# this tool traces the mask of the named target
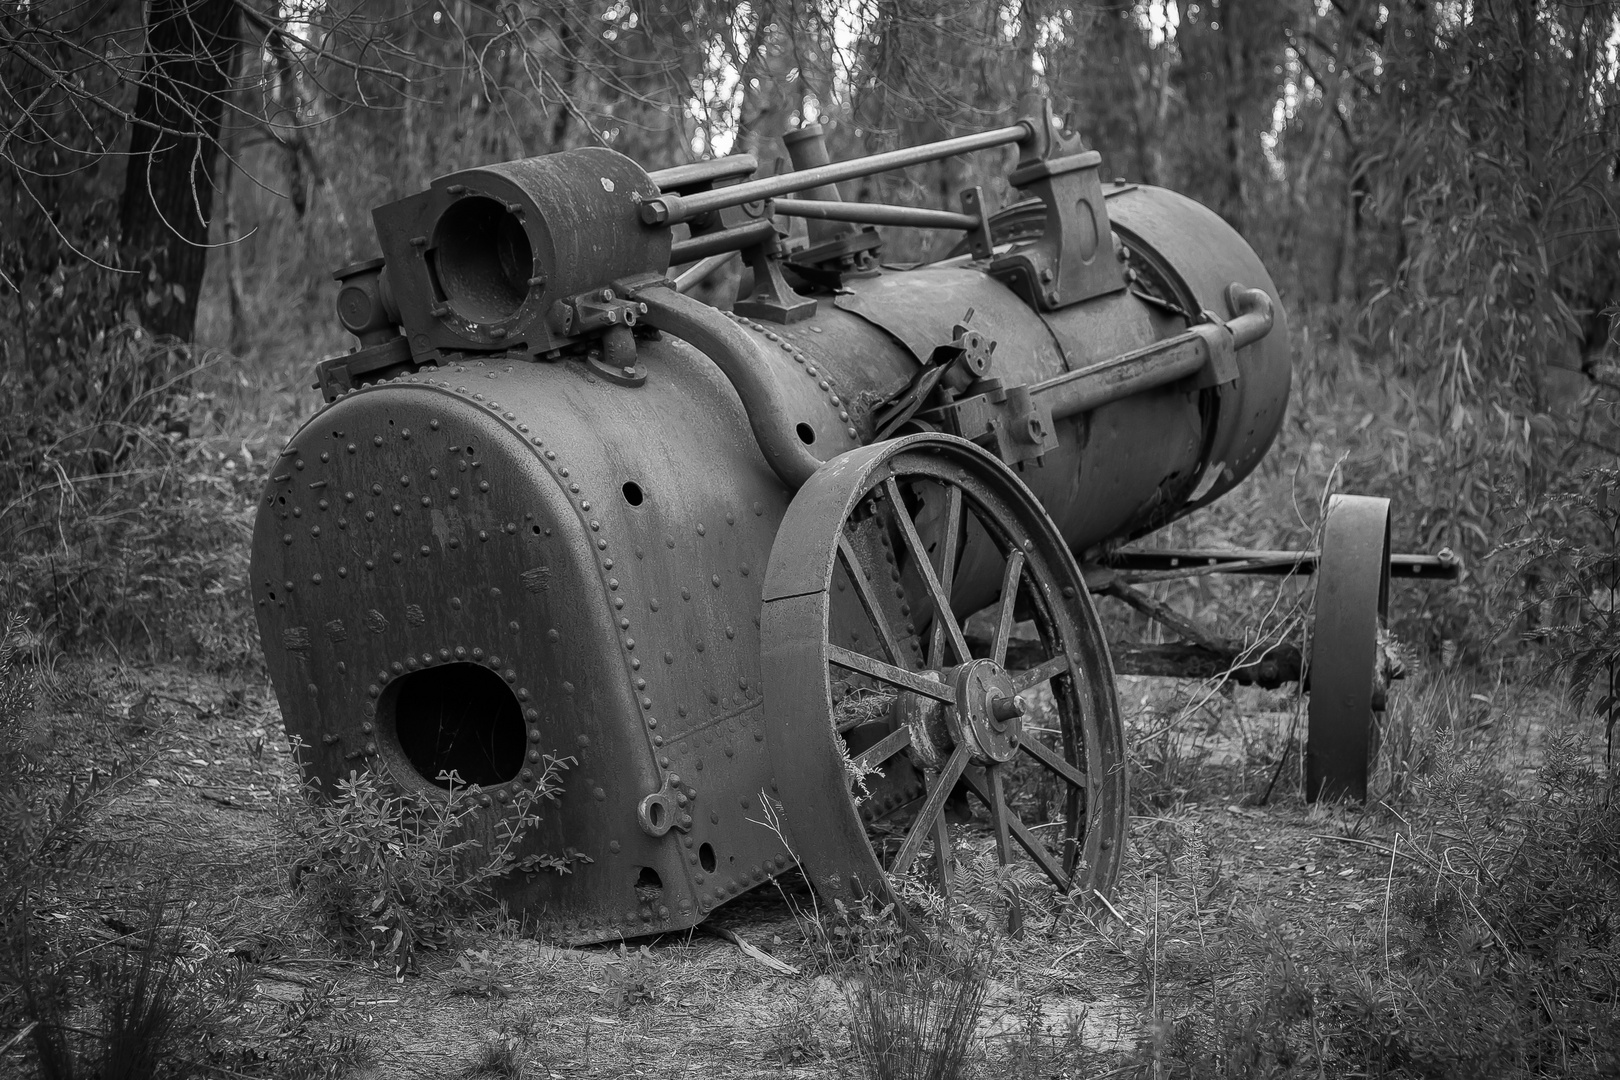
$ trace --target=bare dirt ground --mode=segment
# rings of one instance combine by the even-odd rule
[[[521,923],[491,913],[440,950],[423,953],[418,973],[396,978],[388,966],[318,934],[291,887],[288,815],[300,796],[272,693],[265,683],[204,675],[178,667],[134,672],[82,664],[56,671],[53,730],[70,733],[49,750],[53,769],[84,778],[92,763],[118,759],[140,765],[137,778],[113,794],[88,831],[126,861],[127,870],[97,898],[46,903],[40,917],[115,925],[142,884],[163,884],[188,905],[188,932],[198,953],[231,952],[252,984],[236,1020],[243,1040],[281,1058],[313,1053],[354,1062],[338,1074],[370,1078],[478,1075],[491,1047],[507,1047],[532,1076],[820,1076],[853,1072],[847,997],[849,970],[831,962],[808,920],[814,901],[796,873],[737,899],[695,932],[585,949],[558,948],[525,935]],[[1291,714],[1256,710],[1283,699],[1263,696],[1228,703],[1212,734],[1158,741],[1162,809],[1133,818],[1132,855],[1109,912],[1036,905],[1022,941],[998,937],[984,959],[991,981],[979,1028],[979,1067],[1005,1075],[1106,1076],[1179,1019],[1159,997],[1178,980],[1206,978],[1189,954],[1208,955],[1205,912],[1262,913],[1267,926],[1329,928],[1346,943],[1373,940],[1388,917],[1391,822],[1353,808],[1308,808],[1293,795],[1250,806],[1268,770],[1247,770],[1253,745],[1282,743]],[[15,1048],[0,1061],[0,1074],[22,1060]],[[736,938],[764,952],[764,960],[745,953]],[[1231,795],[1206,780],[1225,775]],[[1123,696],[1147,701],[1134,683]]]

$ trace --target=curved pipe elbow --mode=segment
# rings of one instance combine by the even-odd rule
[[[1259,288],[1246,288],[1235,283],[1228,288],[1227,295],[1228,304],[1236,316],[1225,324],[1233,336],[1235,348],[1242,348],[1263,338],[1269,334],[1275,322],[1275,306],[1269,294]]]
[[[710,359],[722,372],[739,396],[760,450],[777,476],[793,492],[799,488],[823,465],[796,437],[795,424],[780,388],[763,363],[755,343],[742,329],[715,309],[662,284],[636,293],[633,298],[646,306],[641,322],[687,342]]]

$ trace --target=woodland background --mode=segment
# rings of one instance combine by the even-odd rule
[[[331,316],[332,269],[375,254],[368,211],[456,168],[601,142],[657,168],[715,153],[752,150],[772,169],[782,132],[808,119],[826,122],[835,159],[1007,123],[1025,86],[1042,85],[1118,177],[1176,188],[1214,207],[1254,243],[1283,289],[1305,370],[1320,375],[1325,407],[1342,372],[1361,371],[1386,395],[1322,462],[1337,486],[1394,496],[1399,547],[1463,553],[1471,585],[1434,600],[1408,631],[1430,649],[1449,639],[1476,650],[1495,639],[1501,599],[1538,602],[1536,575],[1505,584],[1484,562],[1512,524],[1546,492],[1620,450],[1604,388],[1620,384],[1612,319],[1619,296],[1620,6],[1608,0],[1139,0],[1102,3],[966,0],[393,3],[379,0],[2,0],[0,13],[0,479],[0,605],[31,616],[62,645],[96,641],[238,661],[254,652],[245,627],[195,618],[196,598],[216,598],[221,618],[237,603],[246,507],[231,500],[264,470],[261,445],[313,402],[301,386],[316,358],[348,347]],[[981,181],[1005,203],[1005,161],[993,153],[872,179],[862,194],[949,208],[962,185]],[[1302,522],[1279,506],[1273,524],[1236,542],[1281,541]],[[891,238],[889,258],[929,254],[916,233]]]

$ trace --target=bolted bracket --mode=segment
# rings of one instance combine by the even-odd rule
[[[815,314],[818,305],[814,299],[800,295],[788,283],[782,273],[780,255],[780,239],[772,235],[766,242],[749,247],[741,253],[754,274],[753,291],[746,299],[740,297],[732,309],[737,315],[785,325],[803,320]]]
[[[980,392],[973,396],[960,399],[932,412],[948,432],[978,443],[1010,465],[1041,458],[1059,447],[1049,402],[1040,396],[1032,395],[1028,385],[1005,387],[999,379],[986,379],[974,385]]]
[[[321,391],[324,401],[331,402],[341,394],[370,382],[374,382],[403,371],[414,371],[417,367],[406,339],[402,336],[396,336],[381,344],[369,346],[347,354],[342,354],[323,359],[316,364],[316,381],[313,388]]]
[[[601,332],[614,327],[634,327],[639,316],[647,311],[644,304],[620,298],[611,287],[587,291],[557,302],[551,311],[551,321],[554,329],[559,333],[575,337]]]
[[[675,774],[667,774],[660,790],[644,797],[638,806],[638,821],[644,832],[653,837],[663,837],[673,828],[685,832],[690,832],[693,821],[689,808],[690,798],[680,783],[680,777]]]
[[[913,417],[936,390],[943,387],[942,396],[952,398],[988,376],[996,342],[966,325],[974,313],[970,307],[962,322],[953,327],[953,340],[934,348],[925,367],[905,391],[875,415],[875,442],[892,437],[899,428]]]
[[[1189,327],[1188,331],[1201,339],[1207,349],[1208,359],[1205,365],[1197,375],[1195,385],[1201,389],[1228,385],[1236,382],[1239,376],[1236,358],[1236,345],[1234,335],[1227,325],[1211,313],[1205,312],[1205,318],[1209,320]]]
[[[994,254],[993,234],[990,222],[991,215],[981,187],[976,186],[960,192],[959,198],[963,212],[977,218],[979,223],[978,228],[968,233],[966,237],[973,260],[990,260]]]
[[[1039,311],[1052,311],[1127,287],[1122,267],[1117,260],[1099,173],[1101,154],[1083,148],[1078,137],[1064,132],[1054,118],[1049,101],[1039,101],[1039,114],[1025,118],[1035,136],[1026,143],[1018,166],[1008,177],[1012,186],[1043,201],[1046,217],[1040,237],[992,261],[990,271]]]

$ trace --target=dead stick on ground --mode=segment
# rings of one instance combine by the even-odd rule
[[[767,953],[746,941],[733,931],[717,928],[703,927],[707,932],[733,943],[746,955],[773,971],[783,975],[796,976],[800,974],[799,969]]]
[[[1395,852],[1390,848],[1368,841],[1350,837],[1325,834],[1311,834],[1312,838],[1331,840],[1366,847],[1382,855],[1389,856],[1396,854],[1412,861],[1423,861],[1417,854],[1406,852]]]
[[[29,1035],[34,1030],[37,1025],[38,1021],[31,1021],[12,1037],[2,1046],[0,1046],[0,1055],[3,1055]]]

